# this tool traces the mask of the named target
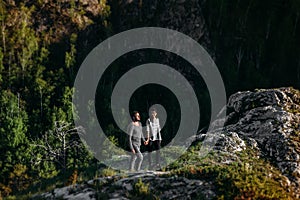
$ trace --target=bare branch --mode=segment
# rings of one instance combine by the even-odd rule
[[[42,142],[40,144],[34,143],[30,145],[40,149],[39,155],[33,155],[35,160],[34,159],[33,163],[37,164],[41,162],[53,162],[57,163],[65,169],[66,169],[67,165],[67,152],[71,149],[79,148],[83,146],[83,144],[78,137],[73,137],[74,135],[78,135],[84,133],[84,129],[81,127],[72,127],[71,123],[60,121],[56,121],[54,124],[54,131],[49,131],[45,133],[42,138]]]

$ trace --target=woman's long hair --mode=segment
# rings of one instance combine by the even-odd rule
[[[134,122],[139,121],[137,120],[135,115],[140,113],[137,111],[133,111],[132,116],[133,123]]]

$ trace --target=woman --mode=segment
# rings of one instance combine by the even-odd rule
[[[147,141],[144,143],[147,144],[149,143],[148,147],[149,155],[148,153],[149,165],[149,169],[153,169],[152,162],[151,152],[156,150],[156,163],[155,167],[158,168],[160,168],[160,157],[161,139],[162,141],[161,133],[161,129],[160,125],[159,118],[157,118],[157,112],[155,108],[152,108],[150,112],[150,116],[146,123],[147,131]]]
[[[143,156],[140,150],[141,142],[141,138],[145,144],[145,141],[146,143],[142,130],[142,125],[140,121],[140,116],[139,112],[135,111],[134,111],[132,115],[132,120],[134,121],[130,123],[128,127],[129,141],[130,151],[131,149],[132,154],[131,156],[129,169],[130,171],[134,171],[135,167],[135,162],[138,157],[139,160],[136,169],[138,171],[140,170],[143,159]]]

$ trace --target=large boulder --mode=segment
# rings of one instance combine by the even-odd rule
[[[196,137],[202,142],[206,136],[215,137],[216,142],[213,147],[214,151],[220,151],[234,155],[235,152],[244,150],[246,147],[254,149],[258,152],[259,156],[268,160],[282,172],[295,186],[295,188],[299,188],[300,184],[300,91],[290,88],[266,89],[262,89],[254,91],[250,91],[238,92],[230,96],[227,105],[227,115],[226,119],[220,119],[216,121],[225,121],[224,127],[218,127],[210,132],[210,134],[200,134]]]
[[[292,180],[300,184],[300,92],[292,88],[281,88],[277,89],[258,90],[253,92],[238,92],[230,97],[228,103],[228,110],[229,112],[225,124],[225,130],[236,132],[243,139],[254,139],[257,143],[260,150],[261,156],[268,158],[276,166],[281,170],[283,174],[288,176]]]

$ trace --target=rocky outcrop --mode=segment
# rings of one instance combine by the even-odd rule
[[[220,128],[212,131],[215,136],[218,136],[218,140],[214,147],[214,151],[220,151],[231,154],[244,149],[247,147],[254,149],[258,152],[260,157],[268,159],[275,166],[281,171],[283,175],[287,176],[297,189],[300,184],[300,92],[292,88],[280,88],[278,89],[264,89],[253,91],[238,92],[229,97],[227,108],[227,116],[225,120],[225,125],[221,130]],[[205,138],[206,134],[201,134],[197,137],[200,141]],[[300,194],[300,190],[296,192]]]
[[[214,187],[212,183],[199,180],[194,180],[176,176],[168,177],[163,177],[167,173],[159,172],[139,172],[135,173],[129,173],[124,178],[122,174],[118,175],[91,180],[84,184],[78,184],[54,190],[53,191],[32,197],[32,199],[88,199],[130,199],[139,197],[140,193],[143,192],[143,196],[155,197],[161,199],[193,199],[193,197],[201,197],[205,199],[213,199],[216,195],[214,192]]]
[[[231,96],[228,103],[229,114],[226,120],[225,130],[237,132],[242,139],[254,139],[257,143],[262,157],[265,157],[272,161],[282,172],[294,181],[300,184],[300,103],[300,92],[292,88],[279,88],[281,89],[258,90],[254,92],[240,92]]]

